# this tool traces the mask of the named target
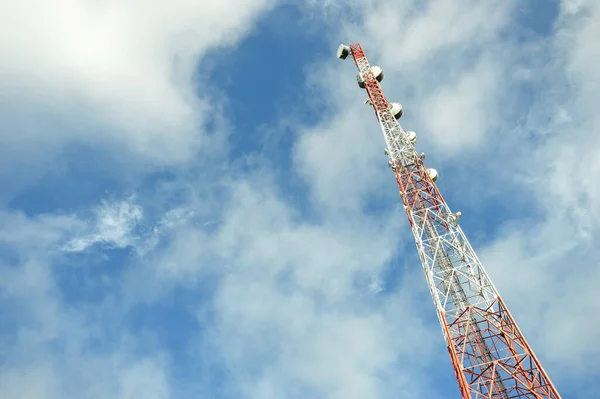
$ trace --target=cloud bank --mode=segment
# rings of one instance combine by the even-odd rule
[[[595,365],[600,324],[596,322],[598,274],[596,241],[600,194],[594,182],[600,178],[597,105],[600,74],[596,69],[599,5],[596,1],[564,1],[547,17],[519,3],[433,0],[425,2],[376,0],[342,5],[331,2],[276,3],[268,1],[210,3],[181,0],[169,3],[64,1],[52,6],[30,1],[17,4],[0,17],[0,73],[8,77],[1,86],[0,217],[0,389],[10,399],[221,397],[225,398],[445,398],[458,392],[409,229],[386,161],[376,121],[354,81],[354,66],[333,58],[339,42],[360,41],[372,61],[385,67],[385,93],[405,106],[402,125],[419,133],[418,148],[427,152],[427,165],[440,171],[439,185],[451,207],[463,211],[462,225],[535,350],[565,398],[592,396],[597,387]],[[286,113],[271,112],[271,120],[247,120],[244,130],[230,110],[233,101],[224,82],[232,78],[220,69],[215,54],[234,54],[253,39],[266,46],[271,42],[260,35],[270,17],[296,12],[303,40],[316,31],[327,57],[299,41],[291,50],[305,53],[304,82],[296,82],[303,99]],[[232,140],[276,141],[279,158],[271,159],[268,152],[233,150]],[[261,93],[251,93],[268,111],[280,101]],[[323,107],[315,119],[304,120],[315,101]],[[87,158],[102,160],[88,170],[83,167]],[[284,35],[299,27],[279,27]]]

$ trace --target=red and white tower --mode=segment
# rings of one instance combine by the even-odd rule
[[[390,159],[389,165],[394,172],[425,274],[438,316],[463,399],[502,398],[560,399],[561,397],[526,340],[489,277],[458,223],[461,214],[451,212],[435,184],[437,173],[434,169],[427,169],[423,162],[424,154],[419,155],[415,150],[416,136],[414,132],[404,131],[397,121],[403,114],[401,104],[387,102],[379,83],[384,78],[382,69],[369,63],[360,45],[356,44],[350,46],[340,45],[337,58],[344,59],[352,55],[359,72],[357,78],[359,87],[366,89],[382,130],[387,147],[386,152]]]

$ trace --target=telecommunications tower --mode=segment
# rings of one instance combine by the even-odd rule
[[[438,175],[436,169],[427,169],[423,163],[424,155],[415,151],[416,133],[409,131],[404,131],[397,121],[404,114],[400,103],[388,103],[379,84],[383,78],[383,70],[379,67],[369,63],[359,43],[349,46],[341,44],[336,55],[342,60],[352,55],[359,72],[357,76],[358,85],[367,91],[369,98],[366,103],[372,105],[382,130],[387,147],[384,153],[390,158],[389,166],[394,171],[399,189],[438,316],[463,399],[509,399],[520,398],[543,399],[561,399],[560,395],[523,335],[482,265],[459,225],[460,212],[452,213],[435,185]]]

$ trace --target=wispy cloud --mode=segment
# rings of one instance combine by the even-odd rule
[[[95,210],[95,216],[91,223],[90,231],[76,238],[72,239],[64,245],[63,250],[69,252],[79,252],[98,244],[104,247],[124,248],[133,244],[138,239],[135,229],[143,216],[142,208],[135,204],[131,199],[127,201],[110,203],[105,202]]]

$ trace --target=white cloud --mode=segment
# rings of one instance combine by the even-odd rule
[[[46,240],[39,239],[23,253],[30,261],[23,261],[17,269],[0,268],[5,299],[20,301],[20,313],[40,327],[30,329],[18,324],[19,346],[2,348],[16,360],[1,370],[0,388],[19,397],[31,394],[33,398],[96,397],[132,398],[141,395],[159,399],[173,397],[167,366],[158,354],[148,358],[130,358],[129,354],[145,343],[142,337],[130,337],[127,332],[115,328],[142,297],[134,298],[137,285],[164,288],[155,291],[150,303],[165,294],[164,286],[200,283],[207,270],[216,272],[223,277],[216,282],[214,303],[191,305],[215,310],[215,319],[209,324],[200,316],[211,342],[209,362],[224,361],[227,368],[234,371],[234,379],[245,398],[270,394],[276,397],[302,397],[306,390],[331,397],[381,396],[388,387],[384,383],[394,379],[408,398],[421,394],[421,386],[408,377],[400,382],[396,377],[379,375],[396,366],[398,356],[412,356],[424,334],[419,316],[405,297],[390,297],[386,300],[377,299],[368,289],[371,275],[379,272],[396,252],[391,239],[397,237],[390,226],[382,228],[362,217],[355,221],[328,221],[323,224],[309,224],[293,219],[293,210],[273,193],[274,187],[258,178],[231,185],[231,201],[223,205],[226,211],[214,234],[207,233],[215,227],[199,224],[184,211],[171,212],[163,218],[172,230],[173,239],[167,249],[159,246],[144,254],[144,264],[156,265],[150,271],[133,265],[131,269],[133,279],[114,286],[109,300],[93,305],[63,302],[58,281],[46,251],[66,239],[54,219],[48,215],[42,229],[27,217],[12,225],[19,231],[50,231]],[[92,233],[82,239],[87,245],[108,241],[114,245],[131,244],[129,225],[142,213],[129,201],[106,204],[96,212],[97,218],[92,219]],[[33,376],[32,362],[48,367],[40,371],[39,386],[25,388],[15,385],[12,372]],[[412,361],[411,370],[399,369],[408,376],[416,376],[424,364]],[[98,354],[87,345],[99,339],[106,342],[106,348]],[[171,280],[165,281],[161,262],[169,259]],[[115,381],[108,370],[117,370],[120,379]],[[74,385],[64,384],[75,377],[78,382]],[[55,353],[53,347],[64,348]],[[79,223],[85,232],[86,224]]]
[[[449,63],[446,67],[451,69],[457,65],[461,65],[461,60],[470,50],[479,48],[498,39],[499,30],[510,22],[509,18],[513,2],[492,1],[483,3],[471,0],[450,1],[446,0],[431,0],[424,2],[409,0],[398,2],[380,0],[364,8],[365,23],[361,30],[365,37],[359,40],[371,49],[371,53],[378,56],[387,68],[407,69],[413,72],[431,61],[442,51],[453,50],[444,53]]]
[[[142,218],[143,212],[141,207],[132,202],[133,198],[126,201],[110,203],[105,202],[95,210],[95,217],[90,228],[91,231],[83,233],[82,235],[67,242],[63,249],[68,252],[80,252],[96,244],[103,245],[107,247],[123,248],[132,245],[137,238],[134,230],[137,224]]]
[[[233,44],[249,31],[255,18],[270,8],[273,2],[268,0],[210,2],[194,0],[161,1],[107,1],[103,2],[64,0],[53,4],[31,0],[11,4],[0,17],[0,73],[5,77],[1,91],[6,114],[5,122],[10,128],[2,137],[18,149],[25,151],[19,142],[51,142],[53,147],[66,138],[96,145],[111,141],[155,160],[171,162],[186,161],[199,146],[207,144],[202,127],[211,97],[202,86],[198,98],[194,92],[194,71],[199,60],[211,48]]]
[[[121,385],[121,393],[118,399],[135,399],[139,398],[158,399],[166,399],[170,397],[167,380],[163,369],[154,362],[147,360],[144,360],[124,370],[119,378]]]
[[[294,160],[299,173],[310,183],[316,206],[325,206],[328,212],[343,213],[361,206],[368,195],[383,183],[385,177],[389,177],[389,171],[385,167],[386,160],[382,135],[379,131],[370,111],[365,107],[364,112],[358,112],[354,109],[348,107],[322,125],[301,132],[295,149]],[[350,97],[349,90],[342,89],[339,95],[345,99]],[[355,89],[351,79],[346,88]],[[335,82],[340,83],[341,79],[337,78]],[[361,98],[356,96],[355,101]]]
[[[593,0],[590,1],[586,0],[561,0],[561,7],[564,13],[567,14],[575,14],[579,11],[587,4],[591,4]]]
[[[58,215],[39,215],[30,218],[22,212],[10,211],[4,211],[0,213],[0,240],[10,246],[25,251],[31,248],[37,248],[41,243],[52,242],[56,242],[69,236],[78,231],[84,227],[84,223],[72,216]]]
[[[107,301],[98,306],[92,306],[66,300],[63,296],[69,293],[61,289],[60,257],[54,249],[77,230],[69,230],[72,225],[81,226],[74,218],[48,215],[31,219],[17,214],[4,214],[1,223],[8,230],[21,232],[15,236],[0,233],[0,245],[10,245],[18,256],[10,265],[4,257],[0,258],[0,305],[5,315],[3,324],[0,328],[0,350],[3,360],[0,370],[0,392],[14,399],[42,399],[110,397],[128,399],[140,395],[160,399],[169,398],[169,382],[166,375],[168,369],[160,353],[156,353],[142,342],[142,338],[129,336],[126,331],[115,329],[126,312],[118,303]],[[147,356],[133,356],[138,347],[143,345]],[[104,350],[94,349],[93,342],[103,342]]]
[[[435,151],[447,154],[458,154],[474,147],[479,147],[499,120],[499,116],[503,116],[503,108],[498,93],[502,72],[498,71],[497,60],[492,60],[483,56],[476,64],[464,70],[455,81],[443,85],[424,98],[419,104],[418,108],[410,111],[418,114],[419,120],[419,127],[425,131],[427,140],[431,140],[435,145]]]
[[[232,277],[225,282],[219,298],[220,326],[217,342],[224,352],[228,366],[232,368],[251,397],[260,397],[261,388],[267,384],[281,397],[304,397],[302,389],[313,392],[312,396],[336,398],[387,397],[417,397],[427,389],[429,397],[436,397],[434,388],[427,388],[428,379],[422,375],[423,365],[420,358],[430,354],[428,342],[436,342],[436,336],[422,327],[419,316],[412,303],[402,302],[409,294],[406,290],[401,297],[394,296],[382,301],[375,301],[372,307],[359,304],[369,301],[360,289],[335,306],[322,305],[317,297],[312,299],[302,289],[289,293],[277,288],[274,281],[264,278],[249,286],[244,276]],[[392,395],[386,391],[391,385],[398,389]],[[249,347],[245,342],[255,342]]]
[[[392,202],[396,191],[392,173],[386,168],[380,131],[368,107],[358,111],[362,97],[353,80],[353,66],[334,59],[315,69],[309,84],[320,84],[332,113],[322,125],[300,129],[293,165],[306,181],[314,205],[311,220],[302,220],[294,207],[280,196],[270,177],[244,176],[239,181],[204,182],[180,207],[163,217],[152,214],[150,220],[162,220],[149,233],[139,233],[142,216],[148,216],[134,201],[110,202],[99,208],[89,222],[69,216],[40,216],[31,218],[12,212],[2,216],[10,228],[0,228],[0,241],[18,249],[17,268],[3,264],[0,268],[2,300],[18,301],[21,313],[35,328],[19,323],[17,345],[3,344],[15,364],[2,365],[0,391],[26,398],[115,397],[125,399],[140,396],[162,399],[176,396],[161,349],[149,348],[141,335],[132,337],[118,328],[134,304],[159,300],[171,288],[210,282],[209,297],[189,304],[205,329],[194,345],[207,364],[222,363],[231,374],[231,391],[239,391],[242,397],[447,397],[435,392],[435,382],[428,379],[434,360],[451,372],[423,277],[403,270],[400,286],[393,295],[385,290],[375,294],[369,287],[397,255],[399,241],[411,240],[405,218]],[[191,62],[212,46],[234,42],[258,13],[253,6],[269,7],[265,2],[225,4],[177,1],[169,6],[159,3],[64,3],[62,10],[37,8],[48,17],[34,17],[21,31],[15,15],[3,25],[2,37],[16,37],[23,42],[1,42],[3,55],[17,52],[16,43],[24,43],[16,34],[37,27],[47,35],[31,33],[30,46],[1,68],[15,75],[13,87],[6,90],[24,89],[28,101],[38,101],[60,115],[67,107],[36,98],[37,87],[73,105],[84,103],[104,124],[116,127],[110,138],[163,161],[181,157],[183,162],[197,131],[187,123],[202,117],[204,104],[189,97]],[[593,14],[577,15],[579,23],[562,31],[575,45],[572,50],[556,47],[557,56],[566,57],[570,79],[579,84],[567,102],[541,108],[561,109],[578,125],[554,137],[551,135],[530,155],[537,163],[528,180],[544,183],[533,206],[543,210],[545,220],[525,228],[520,222],[509,225],[481,252],[486,265],[544,362],[548,358],[553,379],[563,367],[581,371],[591,366],[588,355],[600,328],[586,316],[597,313],[595,288],[599,277],[592,262],[597,257],[592,245],[582,243],[576,233],[597,237],[595,223],[588,224],[582,210],[592,215],[599,214],[594,180],[597,146],[591,144],[598,127],[594,112],[598,74],[587,62],[596,52]],[[431,1],[420,7],[419,2],[404,2],[377,14],[388,1],[363,3],[364,22],[352,26],[354,37],[386,68],[385,90],[409,105],[405,120],[436,147],[436,158],[447,151],[458,164],[463,161],[465,145],[475,154],[493,152],[487,139],[497,123],[506,88],[500,84],[515,57],[491,57],[504,43],[498,34],[508,27],[511,8],[499,3]],[[133,245],[139,254],[120,283],[114,283],[110,297],[99,305],[65,304],[48,253],[68,241],[67,251],[81,252],[95,244],[121,248]],[[476,161],[505,161],[507,172],[522,176],[531,163],[510,166],[512,159],[474,157]],[[398,260],[419,271],[412,242]],[[99,336],[110,341],[106,353],[97,354],[86,345]],[[382,215],[372,216],[364,207],[368,200],[383,198]],[[154,199],[160,212],[170,196],[161,190]],[[202,224],[190,208],[215,220],[213,225]],[[174,67],[173,53],[183,56],[183,67]],[[148,357],[133,356],[137,347],[152,353]],[[61,43],[52,53],[44,40]],[[64,387],[78,376],[80,382],[70,389]],[[506,140],[510,149],[518,149],[516,140]],[[590,173],[589,181],[572,178]],[[212,192],[226,190],[225,200]],[[577,158],[590,161],[578,167]],[[86,43],[97,42],[93,52]],[[45,71],[32,63],[48,65]],[[62,15],[72,15],[61,25]],[[21,384],[21,378],[37,384]]]
[[[39,364],[23,369],[18,369],[0,372],[0,388],[5,396],[12,399],[50,399],[54,398],[52,392],[56,392],[56,375],[50,365],[43,365]]]
[[[3,287],[14,287],[9,299],[19,301],[40,328],[28,329],[18,323],[13,327],[22,344],[8,349],[17,364],[3,365],[2,373],[36,364],[48,365],[54,371],[39,380],[48,382],[42,398],[95,397],[126,398],[153,395],[158,399],[172,396],[167,368],[152,349],[149,361],[129,354],[144,343],[141,337],[131,337],[133,349],[125,341],[122,321],[129,309],[144,299],[142,290],[173,284],[194,284],[206,270],[216,269],[222,279],[215,288],[216,325],[206,325],[216,347],[211,360],[223,358],[247,397],[263,394],[295,396],[290,385],[335,397],[342,395],[377,395],[385,389],[379,373],[395,363],[398,348],[408,352],[419,339],[419,319],[409,304],[395,308],[393,323],[374,306],[362,307],[355,298],[375,299],[368,291],[371,276],[378,273],[395,253],[396,230],[390,222],[384,229],[362,216],[311,223],[299,222],[292,208],[280,199],[268,182],[251,180],[231,187],[233,201],[222,205],[223,218],[216,227],[204,228],[183,215],[176,224],[167,216],[163,225],[176,227],[166,249],[154,244],[140,252],[145,258],[137,265],[130,266],[122,284],[112,281],[112,291],[99,305],[65,301],[52,260],[45,251],[66,242],[65,250],[79,253],[94,245],[123,248],[148,238],[137,231],[143,210],[132,201],[107,203],[98,209],[90,221],[75,220],[76,227],[63,234],[51,229],[51,240],[36,243],[28,257],[36,253],[35,262],[20,262],[17,269],[2,268]],[[59,118],[74,116],[69,128],[92,115],[108,139],[130,147],[137,153],[163,161],[186,160],[197,136],[194,123],[201,122],[203,104],[193,99],[188,79],[193,61],[211,46],[234,41],[266,2],[230,4],[182,1],[174,3],[106,3],[102,4],[63,2],[61,9],[24,3],[3,19],[2,37],[16,40],[2,42],[3,71],[15,76],[5,93],[21,92],[23,106],[34,105]],[[66,137],[94,144],[106,138],[83,136],[94,129],[86,123],[77,134],[63,132],[41,139],[56,142]],[[21,149],[22,141],[51,133],[33,124],[12,144]],[[274,347],[285,348],[261,364],[252,363],[256,356],[268,355]],[[109,341],[99,354],[88,348],[99,337]],[[260,368],[259,384],[249,377],[249,366]],[[39,10],[27,23],[18,25],[27,10]],[[406,398],[421,387],[406,380]],[[356,204],[356,191],[349,187],[346,200]],[[181,69],[173,68],[173,53],[181,57]],[[24,388],[12,388],[16,395],[28,395]],[[70,389],[64,385],[70,380],[81,381]],[[163,291],[148,296],[156,300]],[[112,369],[122,377],[115,380]],[[361,181],[370,180],[367,172]],[[27,296],[30,287],[36,294]]]
[[[205,366],[216,363],[232,373],[231,389],[246,397],[304,397],[308,396],[343,397],[388,397],[389,386],[396,386],[408,398],[423,392],[422,378],[416,378],[427,362],[412,359],[410,370],[402,365],[404,358],[430,353],[429,345],[419,345],[423,336],[433,336],[432,342],[440,342],[442,337],[423,330],[421,317],[407,298],[414,294],[410,285],[406,285],[401,296],[377,297],[369,288],[373,275],[378,275],[397,254],[395,243],[399,234],[396,221],[371,220],[362,212],[346,219],[334,218],[310,222],[298,219],[296,211],[278,195],[270,179],[255,175],[229,184],[228,201],[221,204],[217,224],[207,226],[192,219],[182,220],[165,241],[145,255],[145,263],[155,266],[147,273],[158,275],[151,301],[158,301],[165,292],[165,285],[193,287],[210,283],[213,301],[196,304],[199,322],[206,330],[193,356],[206,362]],[[188,206],[195,209],[200,204],[192,202]],[[406,377],[399,379],[393,369]]]

